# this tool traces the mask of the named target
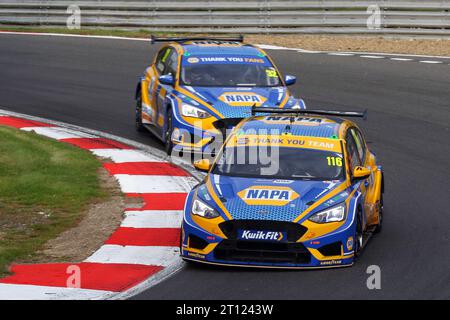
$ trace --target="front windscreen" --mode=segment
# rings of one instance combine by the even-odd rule
[[[181,84],[191,86],[233,87],[240,86],[270,87],[282,85],[278,73],[274,67],[266,57],[252,56],[239,56],[226,55],[222,56],[183,56],[180,78]]]
[[[269,148],[258,146],[233,146],[231,147],[225,147],[213,169],[214,174],[245,177],[294,180],[298,179],[309,180],[340,180],[344,179],[344,161],[341,153],[311,149],[285,147],[273,148]]]

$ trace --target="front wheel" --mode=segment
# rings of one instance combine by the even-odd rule
[[[172,136],[173,132],[173,128],[172,117],[173,117],[171,109],[168,109],[167,116],[166,126],[165,135],[165,150],[168,155],[171,155],[173,147]]]
[[[361,254],[364,241],[364,237],[362,224],[361,217],[361,212],[362,211],[358,210],[357,215],[357,219],[356,223],[357,223],[355,232],[354,249],[354,254],[355,258],[358,258]]]
[[[140,91],[136,100],[135,115],[135,127],[138,132],[144,132],[145,130],[145,128],[142,122],[142,101],[141,94]]]
[[[379,206],[378,210],[379,218],[378,217],[379,222],[374,231],[374,233],[380,233],[382,229],[383,218],[384,212],[384,208],[383,193],[381,193],[379,202]]]

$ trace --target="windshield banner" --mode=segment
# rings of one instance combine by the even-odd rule
[[[246,56],[224,55],[219,56],[203,55],[199,55],[195,56],[183,56],[183,62],[193,65],[196,64],[255,64],[265,66],[272,66],[268,59],[264,57],[254,56]]]
[[[269,135],[234,135],[227,143],[227,147],[257,146],[278,147],[291,147],[311,149],[329,151],[338,153],[342,153],[340,140],[336,139],[305,137],[300,136],[278,135]]]

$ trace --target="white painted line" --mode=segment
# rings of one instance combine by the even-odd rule
[[[33,131],[40,135],[41,135],[54,139],[61,140],[59,139],[80,138],[96,138],[96,136],[81,132],[65,128],[59,127],[26,127],[21,129],[21,130],[28,131]]]
[[[98,290],[84,289],[60,287],[41,286],[33,285],[2,284],[0,285],[0,300],[68,300],[91,299],[102,299],[109,295],[113,295],[114,292]]]
[[[434,64],[441,64],[444,62],[440,61],[424,60],[418,62],[421,62],[419,63]]]
[[[382,56],[366,55],[362,55],[359,57],[363,58],[376,59],[383,59],[386,57]]]
[[[135,264],[161,266],[167,266],[173,263],[177,263],[181,259],[179,256],[179,247],[147,246],[131,246],[109,245],[104,245],[86,260],[85,262],[106,263]]]
[[[136,150],[109,149],[91,149],[92,152],[97,156],[105,158],[110,158],[113,162],[117,163],[132,162],[167,162],[160,159],[142,151]]]
[[[262,49],[267,50],[265,49],[270,50],[286,50],[290,48],[280,46],[272,45],[258,44],[256,44],[254,45]]]
[[[335,56],[353,56],[356,54],[348,53],[332,52],[331,53],[327,53],[328,55]]]
[[[125,193],[170,193],[189,192],[194,185],[198,183],[193,177],[177,176],[166,176],[144,175],[136,175],[116,174],[115,176],[118,180],[122,190]]]
[[[68,34],[51,33],[29,32],[25,32],[5,31],[0,31],[0,34],[22,35],[44,36],[61,37],[87,38],[100,39],[124,40],[133,41],[145,41],[150,43],[150,40],[146,38],[123,37],[113,36],[88,35]]]
[[[438,58],[445,59],[450,59],[450,56],[440,56],[424,55],[408,54],[394,53],[374,52],[356,52],[350,51],[347,53],[352,53],[356,55],[377,55],[397,57],[410,57],[415,58],[419,57],[424,58],[431,58],[440,59]]]
[[[182,220],[183,214],[183,210],[177,211],[151,210],[145,210],[141,211],[125,211],[125,219],[121,222],[121,227],[138,228],[180,228]]]
[[[300,53],[306,53],[315,54],[324,53],[321,51],[308,50],[298,49],[291,49],[289,50],[294,50]]]
[[[120,292],[109,298],[112,300],[126,300],[139,294],[160,283],[174,274],[181,270],[185,262],[180,258],[170,265],[165,267],[160,271],[133,287],[123,292]]]
[[[405,58],[390,58],[390,60],[399,61],[413,61],[413,59]]]

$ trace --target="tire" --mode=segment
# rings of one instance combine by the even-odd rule
[[[181,229],[179,240],[179,244],[180,256],[182,252],[182,238],[183,230],[181,226],[180,231]]]
[[[135,115],[135,125],[136,131],[140,132],[144,132],[145,130],[145,128],[142,122],[142,102],[141,93],[139,92],[136,100]]]
[[[181,259],[183,260],[186,265],[190,265],[194,264],[194,262],[190,260],[186,259],[182,256],[181,257],[182,249],[182,236],[183,232],[184,231],[180,232],[180,236],[179,247]],[[182,231],[182,226],[181,229]]]
[[[362,226],[361,215],[361,211],[359,208],[357,214],[356,227],[354,239],[354,255],[356,260],[361,254],[362,252],[362,246],[364,242],[364,235]]]
[[[374,228],[374,233],[380,233],[382,230],[383,219],[384,211],[384,205],[383,194],[382,192],[380,196],[379,209],[379,222],[375,229]]]
[[[186,260],[183,256],[182,259],[185,265],[189,267],[196,267],[197,265],[197,267],[201,264],[198,262],[194,261],[187,259]]]
[[[164,136],[165,134],[165,150],[167,154],[167,155],[171,155],[173,147],[173,143],[171,137],[172,137],[173,129],[173,125],[172,120],[173,116],[171,108],[170,107],[167,111],[166,132],[165,130]]]

